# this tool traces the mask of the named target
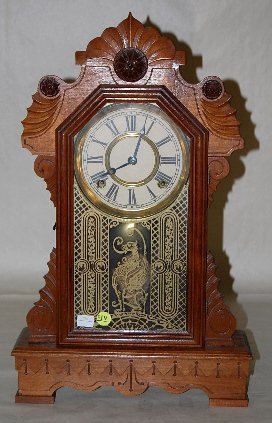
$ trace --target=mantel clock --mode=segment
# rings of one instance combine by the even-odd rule
[[[34,172],[45,180],[56,210],[56,246],[51,253],[48,273],[39,299],[27,315],[27,327],[22,332],[13,350],[19,377],[16,402],[50,403],[54,401],[56,390],[64,386],[85,390],[94,390],[101,386],[112,386],[125,395],[139,395],[151,386],[161,387],[170,392],[181,393],[192,388],[199,388],[207,393],[210,405],[246,406],[250,353],[245,334],[235,330],[235,320],[219,293],[214,260],[207,250],[207,209],[219,181],[228,174],[229,166],[226,157],[243,146],[238,123],[221,79],[209,76],[197,84],[188,84],[181,76],[179,68],[185,64],[185,52],[176,50],[172,42],[152,27],[145,27],[130,15],[115,28],[107,28],[100,37],[90,41],[86,50],[76,52],[76,62],[81,65],[81,73],[74,83],[68,83],[55,76],[46,76],[41,79],[23,124],[22,144],[36,156]]]

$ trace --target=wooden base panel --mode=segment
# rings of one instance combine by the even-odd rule
[[[235,407],[247,407],[248,405],[248,399],[225,399],[211,398],[213,399],[209,399],[209,405],[212,406],[216,406]]]
[[[19,384],[16,399],[16,403],[23,403],[50,404],[54,402],[56,391],[60,388],[66,386],[85,391],[92,391],[103,386],[112,386],[119,392],[128,396],[140,395],[150,387],[160,387],[171,393],[181,393],[194,388],[204,391],[207,395],[211,406],[247,406],[248,402],[247,393],[247,388],[251,355],[244,332],[235,332],[233,339],[235,344],[231,347],[207,347],[202,350],[185,349],[173,352],[129,351],[77,349],[58,347],[53,344],[32,344],[28,343],[29,333],[26,328],[21,334],[13,350],[12,354],[15,358]]]
[[[54,391],[53,395],[48,396],[28,395],[23,395],[19,393],[19,391],[18,390],[15,396],[15,403],[22,403],[43,404],[52,404],[55,402],[55,398],[56,394]]]

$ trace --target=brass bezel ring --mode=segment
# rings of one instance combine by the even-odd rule
[[[137,137],[141,136],[142,140],[148,143],[152,149],[154,153],[155,158],[155,162],[152,170],[149,176],[137,182],[129,182],[124,180],[120,178],[115,174],[110,175],[113,180],[122,185],[127,187],[140,186],[147,184],[151,180],[153,179],[157,172],[159,167],[160,161],[159,153],[157,148],[155,145],[148,137],[137,132],[125,132],[124,134],[120,135],[113,140],[110,144],[106,151],[105,156],[105,165],[107,172],[110,172],[111,167],[110,164],[110,156],[113,149],[118,142],[122,142],[125,138],[132,137]]]

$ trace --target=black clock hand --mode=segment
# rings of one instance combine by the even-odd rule
[[[127,166],[131,164],[129,161],[125,163],[126,164],[121,165],[116,168],[110,168],[115,171],[114,172],[114,173],[118,170]]]
[[[116,173],[116,171],[129,165],[130,165],[130,162],[129,161],[121,165],[116,168],[111,167],[107,172],[103,173],[102,177],[104,177],[108,175],[111,175]]]
[[[141,142],[143,135],[145,135],[145,127],[147,119],[147,116],[146,116],[144,125],[140,131],[140,135],[138,139],[134,153],[132,157],[131,158],[133,162],[130,163],[132,164],[136,164],[137,162],[137,156]],[[146,132],[149,132],[151,127],[154,124],[152,123],[148,131]]]
[[[137,155],[140,145],[142,137],[145,133],[145,128],[147,119],[147,115],[143,126],[140,132],[140,135],[138,139],[134,153],[132,157],[137,161]]]
[[[135,159],[137,159],[137,155],[140,145],[142,137],[144,134],[144,128],[143,128],[140,133],[140,135],[138,139],[134,153],[132,157]]]

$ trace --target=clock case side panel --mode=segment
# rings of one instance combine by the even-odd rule
[[[158,348],[177,349],[185,347],[200,348],[204,346],[206,312],[205,314],[206,271],[207,254],[206,250],[207,220],[208,132],[182,104],[163,86],[115,86],[99,86],[65,121],[56,131],[56,142],[58,182],[57,223],[58,278],[59,282],[58,303],[58,344],[64,346],[87,346],[96,349],[102,346],[109,349],[152,348]],[[188,321],[186,333],[171,333],[139,332],[129,333],[119,331],[103,333],[96,331],[85,331],[74,329],[73,254],[73,195],[74,173],[74,151],[73,136],[90,120],[101,107],[110,102],[125,102],[156,103],[189,135],[191,142],[189,209],[188,238],[189,242],[188,259]]]

